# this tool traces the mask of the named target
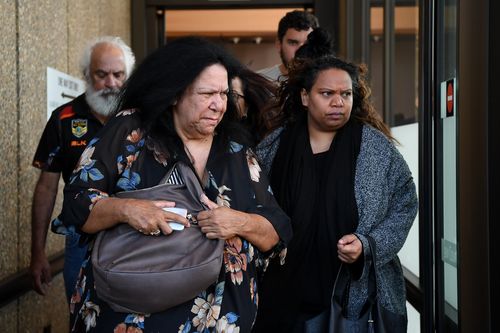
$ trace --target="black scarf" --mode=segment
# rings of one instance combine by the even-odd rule
[[[263,302],[279,302],[275,306],[287,309],[280,316],[289,316],[292,322],[296,311],[320,312],[329,305],[334,282],[340,263],[337,254],[337,241],[344,235],[354,232],[358,224],[358,214],[354,189],[356,163],[360,148],[362,125],[352,118],[336,134],[328,151],[324,153],[313,155],[309,138],[306,114],[290,125],[283,133],[278,151],[274,160],[270,175],[273,192],[279,204],[291,218],[294,236],[289,246],[285,266],[273,265],[265,275],[263,290]],[[320,155],[324,155],[319,163],[323,168],[316,167]]]

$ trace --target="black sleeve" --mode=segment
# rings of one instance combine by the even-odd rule
[[[289,217],[285,213],[278,204],[274,197],[265,172],[263,172],[257,161],[256,155],[251,150],[247,150],[246,154],[253,190],[255,194],[255,203],[248,213],[254,213],[265,217],[273,226],[279,236],[280,240],[276,247],[270,252],[266,254],[273,256],[278,254],[285,248],[292,238],[292,229]]]
[[[64,201],[60,220],[67,226],[73,225],[79,228],[85,223],[96,202],[114,193],[116,188],[121,187],[123,191],[128,186],[133,186],[141,180],[138,174],[130,170],[130,163],[137,158],[142,150],[144,143],[139,125],[138,116],[131,114],[126,114],[122,112],[109,121],[90,142],[81,157],[79,162],[64,189]]]
[[[35,167],[44,171],[55,172],[62,172],[63,169],[62,156],[61,152],[62,148],[59,120],[59,113],[56,109],[52,114],[46,125],[36,150],[32,164]]]

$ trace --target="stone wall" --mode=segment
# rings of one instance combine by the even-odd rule
[[[0,114],[0,157],[0,245],[0,281],[28,268],[30,259],[31,221],[31,203],[33,191],[39,172],[30,165],[47,118],[46,103],[46,68],[51,67],[74,76],[81,78],[78,67],[80,53],[88,40],[101,35],[117,35],[130,45],[131,27],[130,0],[41,0],[37,1],[5,0],[0,2],[0,60]],[[44,332],[67,332],[68,318],[61,274],[54,277],[49,295],[43,297],[31,291],[0,309],[0,326],[3,332]],[[64,237],[49,233],[46,254],[50,255],[64,249]],[[55,212],[60,210],[62,188],[61,184]]]

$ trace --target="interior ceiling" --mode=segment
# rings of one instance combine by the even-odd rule
[[[169,10],[165,11],[165,29],[167,38],[184,36],[189,35],[199,35],[207,37],[220,37],[226,39],[232,40],[236,38],[237,42],[253,41],[269,41],[274,42],[279,21],[288,11],[294,10],[294,8],[284,8],[282,9],[241,9],[219,10]]]
[[[394,18],[395,20],[395,30],[397,34],[413,34],[413,35],[418,33],[418,21],[419,15],[417,6],[399,6],[395,8]],[[372,7],[370,15],[371,15],[371,20],[370,24],[371,28],[371,35],[378,35],[383,34],[383,7]]]
[[[274,42],[279,21],[287,12],[295,9],[302,10],[302,8],[283,8],[279,9],[228,9],[222,10],[218,9],[190,10],[165,10],[165,32],[167,38],[174,38],[189,35],[197,35],[214,38],[221,38],[233,43],[244,42],[258,43],[263,42]],[[395,10],[395,29],[397,34],[415,34],[418,30],[418,7],[398,6]],[[371,34],[378,35],[383,34],[383,7],[371,7]]]

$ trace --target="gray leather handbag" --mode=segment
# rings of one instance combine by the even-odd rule
[[[92,251],[92,261],[96,292],[101,299],[107,302],[114,311],[120,312],[151,313],[163,311],[192,299],[217,280],[222,267],[222,257],[224,241],[208,239],[195,223],[181,231],[175,231],[169,235],[151,236],[142,234],[124,222],[112,228],[99,232]],[[150,188],[116,193],[116,197],[175,201],[176,207],[185,208],[193,217],[206,208],[199,200],[203,191],[199,181],[190,167],[182,162],[177,162],[158,185]]]
[[[348,319],[346,313],[350,284],[350,275],[346,266],[342,264],[336,279],[332,295],[329,327],[327,331],[333,333],[402,333],[407,331],[407,316],[391,312],[383,307],[380,303],[377,296],[377,279],[378,269],[376,265],[376,246],[375,242],[371,236],[365,235],[370,245],[371,256],[367,256],[367,260],[371,261],[369,281],[368,299],[360,314],[359,318],[355,319]]]

